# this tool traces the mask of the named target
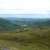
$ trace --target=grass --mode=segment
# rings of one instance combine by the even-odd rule
[[[19,33],[13,32],[0,33],[0,47],[2,48],[6,47],[10,49],[11,50],[50,50],[50,42],[48,40],[48,37],[50,40],[50,28],[49,30],[47,29],[43,29],[35,28],[37,29],[32,28],[31,30],[31,27],[28,31],[18,32]],[[49,33],[49,38],[48,36]],[[49,43],[48,45],[48,41]]]

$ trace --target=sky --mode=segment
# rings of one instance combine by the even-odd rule
[[[0,12],[0,17],[6,17],[7,15],[1,15],[2,14],[9,14],[13,15],[11,14],[16,14],[12,16],[21,17],[30,17],[34,18],[32,17],[39,18],[50,18],[50,0],[0,0]],[[7,16],[11,16],[9,15]],[[21,14],[22,14],[22,15],[21,16]]]

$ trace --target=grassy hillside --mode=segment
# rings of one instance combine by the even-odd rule
[[[33,29],[30,28],[30,30],[29,31],[19,32],[18,33],[15,33],[15,32],[0,33],[0,45],[2,47],[10,48],[10,49],[13,48],[13,49],[16,48],[16,50],[47,50],[50,49],[50,48],[47,48],[50,47],[50,44],[48,44],[49,41],[48,41],[48,29],[43,29],[41,30],[39,28]],[[50,29],[49,30],[50,31]],[[49,33],[50,33],[50,32]],[[49,35],[50,36],[50,35]],[[50,37],[49,38],[50,38]]]
[[[1,18],[0,19],[0,32],[7,31],[11,31],[15,30],[18,25],[11,23],[11,21]]]
[[[0,32],[0,50],[2,50],[3,48],[7,48],[5,50],[9,49],[9,50],[50,50],[50,26],[48,26],[50,23],[49,21],[42,22],[40,23],[39,21],[36,25],[37,26],[33,25],[33,28],[32,25],[29,25],[27,28],[28,28],[28,30],[20,29],[20,27],[18,27],[18,29],[22,30],[22,31],[16,32],[16,31],[11,31],[11,32],[10,31],[7,31],[8,28],[10,30],[11,27],[11,30],[13,29],[14,30],[15,26],[17,28],[16,25],[13,24],[6,20],[4,20],[4,19],[0,20],[0,29],[1,29],[0,31],[2,30],[3,31],[4,28],[4,31],[6,30],[6,32]],[[44,25],[42,25],[43,23]],[[29,26],[31,26],[29,27]],[[8,27],[9,26],[9,27]],[[21,27],[22,28],[22,27]],[[24,28],[24,27],[23,28]],[[23,30],[24,30],[24,31]]]

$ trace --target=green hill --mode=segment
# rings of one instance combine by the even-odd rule
[[[17,29],[16,28],[16,24],[14,24],[7,20],[2,18],[0,18],[0,31],[9,31]]]
[[[44,21],[44,20],[41,20],[40,21],[38,20],[35,23],[34,21],[20,21],[20,22],[18,22],[16,21],[16,23],[14,23],[15,21],[13,22],[11,21],[6,19],[2,19],[2,18],[0,18],[0,31],[12,31],[12,32],[0,32],[0,46],[2,48],[6,47],[6,48],[9,48],[9,50],[50,50],[50,27],[47,26],[50,26],[50,20],[46,20]],[[23,22],[25,25],[27,25],[28,28],[29,30],[28,31],[19,31],[19,32],[14,32],[14,30],[18,29],[19,28],[20,30],[22,30],[22,29],[20,29],[20,28],[25,28],[23,26],[22,27],[20,26],[19,25],[22,25]],[[32,27],[32,26],[35,26],[35,27]],[[49,34],[49,37],[48,34]],[[20,24],[18,25],[18,24]],[[44,27],[42,28],[42,27]],[[25,22],[25,23],[24,22]],[[28,22],[28,23],[27,22]],[[20,23],[21,23],[21,24]],[[36,25],[36,26],[35,25]],[[30,27],[29,26],[30,26]],[[46,27],[45,27],[46,26]],[[36,27],[36,28],[35,27]],[[41,28],[41,29],[40,29]],[[2,49],[1,50],[2,50]]]
[[[24,19],[26,20],[22,19],[22,21],[18,20],[13,20],[15,21],[11,20],[13,21],[1,18],[0,19],[0,31],[11,31],[16,30],[16,29],[21,27],[22,29],[21,25],[28,25],[28,27],[36,26],[34,27],[38,26],[37,27],[47,26],[50,26],[50,20],[48,19],[40,19],[42,20],[38,19],[33,19],[31,20],[32,19],[28,20]],[[35,20],[36,20],[36,21],[35,22]]]

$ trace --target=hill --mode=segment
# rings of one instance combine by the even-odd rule
[[[10,20],[4,19],[3,18],[0,18],[0,31],[12,31],[12,32],[0,32],[0,48],[5,48],[6,47],[6,49],[9,48],[9,50],[48,50],[49,49],[50,50],[50,19],[35,19],[33,20],[33,19],[28,19],[27,20],[25,19],[26,20],[22,19],[22,20],[17,20],[17,19],[16,20],[11,20],[11,19]],[[26,31],[24,30],[24,31],[15,32],[14,30],[16,30],[16,29],[24,28],[24,26],[26,26],[26,24],[29,30]],[[23,26],[21,27],[21,25]],[[44,27],[46,28],[44,29]],[[49,37],[48,34],[49,34]],[[12,21],[14,21],[12,22]],[[35,26],[35,27],[34,26]],[[46,27],[45,26],[46,26]],[[49,27],[48,27],[49,26]],[[33,27],[34,27],[34,28]],[[35,28],[36,27],[36,28]],[[43,28],[42,27],[43,27]],[[47,28],[46,27],[47,27]],[[22,29],[21,30],[22,30]],[[1,49],[2,50],[2,49]]]
[[[24,29],[23,25],[27,25],[27,27],[35,27],[33,26],[37,27],[48,26],[46,27],[50,26],[50,19],[38,19],[26,18],[17,18],[11,19],[12,18],[7,18],[3,19],[5,18],[0,18],[0,31],[15,31],[13,30],[19,29],[23,27]]]
[[[16,24],[17,23],[19,25],[25,25],[32,26],[37,25],[35,26],[42,25],[40,26],[45,25],[50,25],[50,19],[48,18],[42,19],[38,18],[34,19],[36,18],[17,18],[13,17],[9,17],[5,19],[12,21],[11,22]]]
[[[11,21],[1,18],[0,19],[0,31],[8,31],[16,29],[16,25],[12,23],[11,22]]]

